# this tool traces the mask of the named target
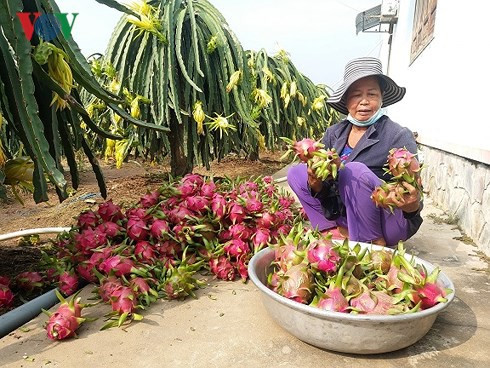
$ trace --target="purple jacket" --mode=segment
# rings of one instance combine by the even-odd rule
[[[346,162],[354,161],[363,163],[375,173],[382,180],[389,181],[391,178],[384,170],[389,152],[393,148],[405,148],[416,155],[417,151],[417,146],[412,132],[407,128],[401,126],[391,120],[388,116],[384,115],[374,124],[369,127],[349,156]],[[343,120],[327,129],[322,140],[326,148],[335,148],[340,155],[346,144],[352,125],[349,121]],[[422,202],[418,211],[414,213],[404,213],[404,217],[409,221],[408,238],[412,236],[418,229],[423,221],[420,212],[424,206]]]

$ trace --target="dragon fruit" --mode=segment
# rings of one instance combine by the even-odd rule
[[[248,268],[249,256],[245,254],[241,256],[240,256],[236,262],[235,262],[234,266],[240,276],[242,281],[245,282],[248,278]]]
[[[194,212],[189,209],[183,205],[178,205],[180,206],[176,207],[168,212],[168,214],[170,221],[174,224],[178,224],[182,222],[188,217],[194,216]]]
[[[12,307],[14,299],[14,295],[8,285],[7,285],[0,283],[0,310],[7,309],[11,307]]]
[[[128,220],[127,227],[127,235],[132,239],[137,241],[140,240],[146,240],[148,236],[148,232],[147,227],[145,222],[139,218],[131,218]]]
[[[233,203],[230,207],[229,214],[229,218],[233,224],[243,222],[246,216],[245,211],[245,210],[241,205],[237,203]]]
[[[122,287],[123,286],[119,278],[118,278],[114,276],[110,276],[103,280],[102,281],[100,286],[98,289],[98,293],[101,298],[104,302],[109,302],[110,298],[114,291]]]
[[[271,234],[269,229],[267,228],[257,228],[255,232],[252,236],[252,240],[254,247],[255,252],[256,252],[263,247],[266,246],[271,238]]]
[[[116,276],[128,275],[132,270],[134,266],[133,260],[117,255],[106,258],[99,266],[99,270],[104,272],[108,275],[113,270]]]
[[[297,265],[291,266],[281,278],[280,284],[278,288],[278,293],[287,298],[303,304],[309,304],[313,295],[314,285],[314,279],[311,270],[304,265]]]
[[[120,234],[120,232],[122,228],[116,223],[109,221],[101,224],[97,226],[96,231],[98,231],[98,233],[96,234],[105,233],[106,237],[113,238]]]
[[[413,154],[405,148],[395,148],[389,151],[388,160],[388,170],[391,175],[396,178],[402,178],[406,181],[410,183],[414,182],[416,178],[418,178],[421,168],[419,163],[414,154]]]
[[[232,257],[236,257],[237,258],[244,254],[248,254],[250,251],[250,249],[247,243],[240,239],[232,239],[225,245],[224,250],[225,253]]]
[[[176,268],[172,267],[169,270],[170,274],[167,278],[164,285],[164,290],[167,298],[172,299],[179,299],[184,298],[188,296],[196,297],[194,291],[195,290],[205,285],[205,283],[194,278],[193,276],[195,272],[194,270],[194,266],[188,266],[185,262]]]
[[[75,235],[75,247],[84,254],[88,255],[92,253],[92,250],[100,246],[105,244],[107,240],[106,233],[101,230],[97,228],[98,229],[86,228],[82,232]]]
[[[102,219],[106,222],[116,222],[124,218],[120,207],[112,202],[112,200],[110,200],[100,204],[98,209],[97,212]]]
[[[136,257],[138,259],[144,263],[151,263],[156,257],[155,248],[149,242],[145,241],[139,241],[136,245],[134,250],[134,254]]]
[[[112,310],[116,312],[120,315],[133,313],[136,309],[137,305],[137,300],[136,296],[131,288],[125,286],[121,286],[121,287],[114,289],[111,294],[109,299],[111,304]]]
[[[204,183],[201,188],[201,195],[204,197],[211,199],[214,195],[216,191],[216,186],[214,182],[210,181]]]
[[[59,284],[58,286],[60,290],[64,295],[68,296],[72,294],[77,291],[78,287],[78,278],[75,274],[75,273],[69,271],[65,271],[60,274],[59,280]]]
[[[265,211],[258,215],[260,216],[256,221],[257,227],[261,228],[265,228],[269,229],[274,226],[275,216],[269,212]]]
[[[126,217],[129,219],[136,219],[145,221],[148,219],[147,210],[143,208],[139,207],[135,207],[137,208],[132,208],[126,211]]]
[[[77,294],[71,298],[69,302],[66,301],[60,293],[57,290],[56,293],[61,302],[61,304],[56,311],[57,312],[51,313],[44,310],[42,311],[50,317],[45,326],[48,337],[53,340],[62,340],[69,337],[76,336],[75,332],[86,319],[81,317],[81,313],[83,306],[79,303],[80,299]]]
[[[152,237],[159,240],[164,240],[168,239],[170,230],[168,222],[164,220],[156,219],[158,220],[154,220],[150,228],[150,232]]]
[[[332,238],[327,238],[328,239],[314,241],[309,245],[307,253],[308,260],[313,268],[317,269],[324,272],[331,273],[336,271],[340,260],[340,257],[338,253],[334,248],[334,244],[329,240]]]
[[[227,207],[227,203],[226,200],[221,194],[215,193],[211,201],[211,209],[214,215],[219,219],[223,218],[226,212]]]
[[[391,267],[392,259],[392,252],[384,250],[373,250],[370,254],[372,269],[378,271],[379,271],[383,274],[387,274],[389,271]]]
[[[0,285],[9,286],[10,286],[10,282],[11,282],[10,278],[9,278],[6,276],[0,276]]]
[[[233,265],[230,260],[226,256],[222,255],[217,258],[211,258],[209,261],[209,266],[212,273],[215,274],[218,279],[233,281],[236,275],[235,273],[235,269]]]
[[[263,210],[264,204],[257,198],[253,196],[250,196],[250,197],[246,199],[246,203],[245,206],[246,210],[250,213],[257,213]]]
[[[36,288],[44,286],[43,285],[43,279],[40,273],[38,272],[31,272],[27,271],[19,274],[16,278],[16,285],[21,289],[27,292],[31,292],[32,291]]]
[[[249,240],[252,235],[252,230],[245,225],[241,223],[237,223],[230,226],[228,230],[230,238],[235,239],[240,239],[245,241]]]
[[[159,191],[155,191],[146,194],[140,198],[140,204],[142,208],[149,208],[155,206],[159,201],[160,195]]]
[[[95,268],[94,264],[89,261],[83,261],[76,266],[76,271],[78,275],[87,281],[92,283],[97,281],[97,279],[94,273],[94,268]]]
[[[201,214],[206,211],[209,207],[210,203],[209,199],[203,196],[200,196],[196,195],[194,196],[190,196],[186,198],[185,198],[184,202],[186,206],[189,210],[199,214]]]
[[[80,214],[77,221],[78,227],[82,229],[93,228],[97,226],[99,222],[99,218],[98,218],[96,213],[92,211],[85,211]]]

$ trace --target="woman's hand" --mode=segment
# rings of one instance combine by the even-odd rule
[[[403,194],[402,198],[398,200],[399,196],[394,191],[390,191],[387,197],[388,203],[390,201],[403,211],[407,213],[411,213],[417,211],[420,205],[420,194],[418,190],[413,186],[407,182],[403,182],[402,184],[408,192]]]
[[[313,170],[310,168],[307,169],[308,177],[308,183],[311,189],[316,193],[320,192],[323,186],[323,182],[315,175]]]

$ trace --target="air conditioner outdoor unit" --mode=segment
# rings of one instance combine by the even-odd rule
[[[398,14],[399,4],[399,0],[383,0],[381,6],[381,10],[380,23],[396,23],[396,21]]]

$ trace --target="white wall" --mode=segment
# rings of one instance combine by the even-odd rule
[[[410,66],[410,51],[415,0],[401,0],[398,20],[393,37],[389,75],[399,84],[407,88],[406,96],[402,101],[389,108],[389,114],[392,119],[419,133],[421,143],[490,165],[490,61],[487,55],[490,35],[490,24],[488,20],[490,13],[490,2],[478,0],[455,1],[445,0],[438,0],[435,20],[434,39]],[[382,53],[384,68],[387,63],[388,46],[384,43]]]

